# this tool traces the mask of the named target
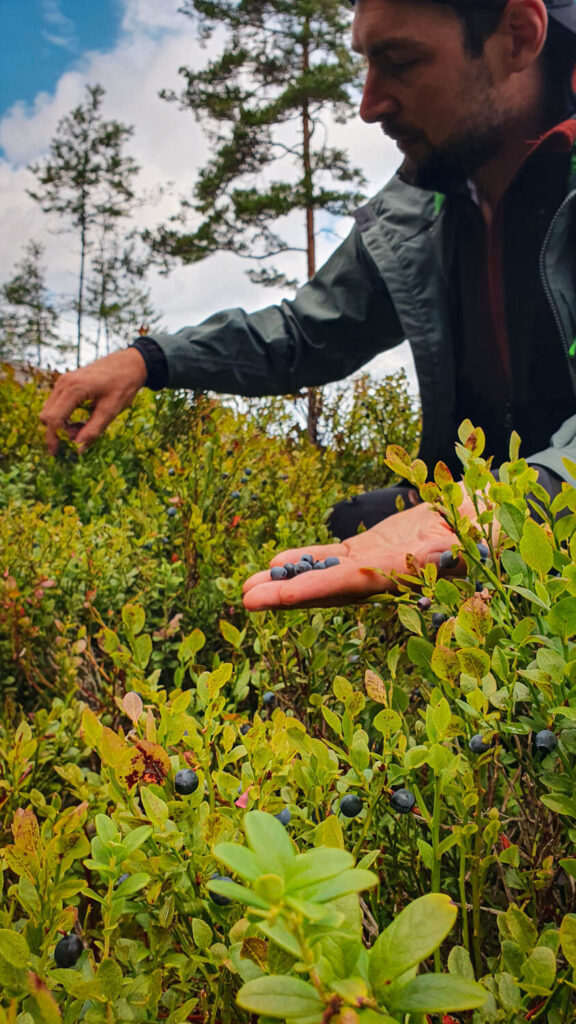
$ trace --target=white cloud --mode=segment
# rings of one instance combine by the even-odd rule
[[[84,99],[86,84],[102,84],[105,89],[104,116],[134,125],[135,133],[128,149],[142,168],[138,187],[147,190],[173,183],[158,207],[140,212],[138,227],[155,226],[177,209],[176,195],[189,193],[197,172],[207,154],[207,144],[193,116],[158,98],[159,89],[180,89],[179,66],[203,66],[207,49],[200,47],[192,21],[177,12],[178,4],[145,0],[123,0],[122,32],[113,52],[88,52],[75,62],[75,70],[62,75],[53,94],[39,93],[32,104],[16,103],[0,121],[0,142],[6,159],[0,162],[0,184],[5,200],[0,211],[0,281],[7,280],[26,243],[32,238],[45,243],[50,287],[60,294],[74,291],[79,258],[77,241],[72,234],[57,233],[62,225],[47,215],[25,194],[34,182],[26,167],[46,154],[60,119]],[[167,279],[157,274],[151,278],[153,304],[163,312],[163,323],[169,331],[199,321],[221,308],[238,305],[252,310],[282,299],[281,292],[252,285],[245,275],[246,263],[225,253],[190,267],[176,269]],[[395,147],[384,139],[377,127],[364,125],[358,118],[344,126],[335,125],[330,135],[331,143],[349,148],[353,162],[363,168],[373,193],[390,177],[399,161]],[[390,367],[411,363],[404,346],[375,360],[376,373],[390,372]],[[289,276],[305,277],[304,255],[294,252],[286,256],[282,268]],[[337,244],[337,239],[321,232],[318,241],[318,262],[324,261]],[[337,234],[343,239],[351,227],[351,220],[343,220],[336,225]],[[287,230],[300,238],[300,217],[292,217]],[[55,0],[50,1],[55,18],[59,9]]]
[[[50,28],[41,30],[43,37],[52,44],[72,52],[77,52],[78,44],[73,21],[61,10],[60,0],[41,0],[40,7],[42,21]]]

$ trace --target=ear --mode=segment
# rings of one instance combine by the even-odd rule
[[[501,56],[509,73],[521,72],[537,61],[545,45],[548,27],[548,14],[543,0],[508,0],[500,21],[497,32],[501,46]]]

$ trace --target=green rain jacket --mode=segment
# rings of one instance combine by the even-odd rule
[[[405,183],[396,175],[379,193],[356,213],[356,224],[351,233],[310,282],[297,291],[295,299],[248,314],[239,308],[220,312],[196,327],[186,327],[173,334],[153,334],[168,363],[168,386],[204,389],[247,396],[296,393],[299,389],[343,379],[377,355],[409,339],[419,383],[422,412],[421,456],[430,466],[454,449],[455,370],[447,296],[440,258],[443,215],[433,194]],[[576,176],[572,176],[566,196],[550,225],[540,258],[541,279],[560,333],[576,400],[576,360],[573,339],[576,334]],[[570,482],[576,482],[562,461],[566,457],[576,464],[576,414],[555,433],[545,450],[527,455],[529,461],[544,466]]]

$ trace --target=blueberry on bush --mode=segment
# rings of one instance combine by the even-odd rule
[[[490,749],[491,745],[490,743],[485,743],[481,734],[475,734],[470,738],[468,745],[472,753],[477,754],[482,754],[486,752]]]
[[[240,491],[236,490],[235,490],[231,492],[231,496],[232,498],[237,499],[241,497]]]
[[[458,565],[458,558],[453,555],[451,550],[445,550],[440,556],[439,560],[438,565],[441,570],[445,570],[453,568]]]
[[[189,795],[195,792],[198,787],[199,782],[198,777],[195,771],[191,769],[183,769],[176,772],[174,783],[176,792],[181,795]]]
[[[83,946],[79,937],[74,934],[69,934],[60,940],[57,944],[54,951],[54,959],[57,967],[62,968],[70,968],[74,966],[78,960],[83,950]]]
[[[122,873],[116,881],[114,887],[116,889],[125,881],[130,877],[130,873]]]
[[[344,816],[352,818],[357,816],[360,812],[363,806],[363,801],[356,794],[346,794],[342,799],[340,803],[340,811]]]
[[[178,510],[174,506],[170,506],[167,511],[167,515],[170,517],[174,517],[178,514]]]
[[[484,564],[490,556],[490,551],[487,545],[481,542],[477,543],[477,547],[480,559]]]
[[[272,580],[282,580],[288,578],[288,574],[287,569],[283,566],[273,566],[270,571],[270,575]]]
[[[217,893],[211,892],[209,894],[213,903],[219,906],[227,906],[232,902],[229,898]],[[223,881],[232,882],[231,878],[227,876],[221,876],[216,873],[211,876],[211,880],[216,881]]]
[[[440,612],[436,612],[432,614],[431,622],[433,630],[438,630],[443,623],[447,621],[448,617],[446,614]]]
[[[284,826],[288,825],[291,819],[291,814],[289,809],[286,807],[281,810],[281,811],[274,815],[280,822]]]
[[[431,599],[424,596],[419,599],[417,603],[418,608],[422,611],[427,611],[431,606]]]
[[[536,752],[543,755],[550,753],[556,748],[558,741],[552,730],[544,729],[537,733],[534,738],[534,744]]]
[[[265,707],[270,708],[274,706],[276,699],[276,694],[272,691],[268,691],[263,694],[262,701]]]
[[[242,735],[246,735],[248,731],[249,731],[251,727],[251,723],[247,722],[245,722],[240,726],[240,730],[239,730]]]
[[[407,814],[411,812],[416,803],[416,799],[413,793],[409,790],[405,788],[401,788],[392,793],[390,800],[390,805],[395,811],[401,814]]]

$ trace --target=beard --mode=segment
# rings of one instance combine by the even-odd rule
[[[497,156],[503,145],[506,135],[505,124],[488,126],[481,130],[477,127],[466,130],[453,132],[441,145],[435,147],[423,140],[426,150],[421,157],[406,156],[398,172],[404,182],[421,188],[446,193],[471,177],[483,164]]]
[[[439,145],[433,145],[424,133],[415,133],[419,151],[418,155],[407,154],[399,172],[402,180],[418,187],[435,191],[448,192],[451,187],[460,185],[473,175],[484,164],[498,155],[505,141],[510,122],[510,112],[497,102],[492,74],[485,60],[481,57],[471,61],[460,83],[460,95],[470,97],[471,107],[454,126],[450,134]],[[385,133],[390,126],[392,136],[403,133],[394,130],[395,126],[382,123]]]

